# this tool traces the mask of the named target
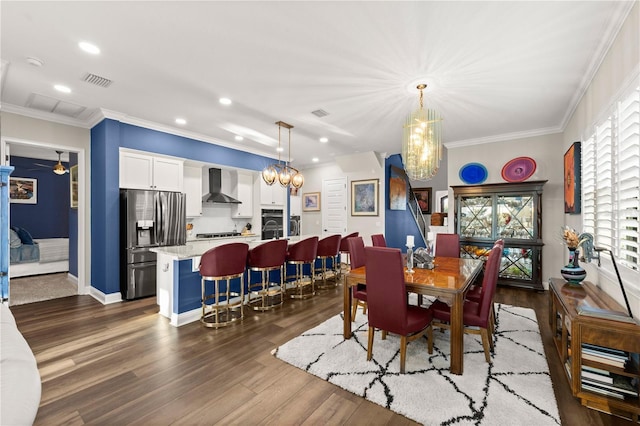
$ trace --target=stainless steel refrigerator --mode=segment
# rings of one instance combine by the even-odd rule
[[[186,244],[186,203],[185,194],[175,192],[120,189],[120,226],[121,262],[120,284],[122,297],[127,300],[156,295],[156,254],[150,251],[151,247],[182,245]]]

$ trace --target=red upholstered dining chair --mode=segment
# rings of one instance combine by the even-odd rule
[[[473,302],[466,299],[463,308],[463,321],[465,328],[465,333],[476,334],[480,334],[487,363],[491,363],[490,351],[493,351],[493,328],[492,307],[494,294],[496,289],[502,249],[498,246],[494,246],[491,251],[487,260],[482,285],[483,289],[481,298],[479,302]],[[433,326],[448,328],[450,323],[450,307],[441,301],[435,301],[430,307],[433,311],[433,315],[434,319]]]
[[[406,350],[408,342],[418,339],[426,334],[429,355],[433,350],[433,336],[431,324],[433,316],[431,309],[424,308],[408,304],[404,273],[404,267],[401,251],[395,248],[365,247],[368,308],[368,338],[367,361],[372,359],[374,334],[376,329],[382,330],[382,339],[385,339],[388,332],[400,335],[401,339],[400,348],[400,373],[405,373]]]
[[[288,253],[286,257],[286,264],[293,265],[295,272],[293,275],[287,275],[287,278],[293,278],[293,292],[290,298],[307,298],[315,295],[314,263],[316,258],[318,243],[318,236],[305,239],[289,246]],[[305,277],[304,272],[305,264],[310,266],[309,276]],[[310,292],[305,292],[305,288],[310,287]]]
[[[436,233],[435,253],[435,257],[452,257],[456,258],[460,257],[460,251],[459,234]]]
[[[467,293],[465,297],[469,300],[476,302],[480,302],[481,296],[483,289],[483,285],[474,285]],[[501,252],[504,248],[504,239],[499,239],[494,243],[494,247],[496,246],[500,247]],[[485,267],[486,269],[486,262]]]
[[[334,287],[338,285],[338,278],[336,275],[336,261],[338,254],[341,237],[338,233],[324,238],[318,241],[318,245],[315,264],[314,265],[314,272],[321,276],[322,282],[318,287],[325,288],[329,287],[327,280],[332,274],[333,278],[333,284],[330,286]],[[330,258],[331,262],[331,268],[327,270],[327,262]]]
[[[244,274],[247,262],[248,250],[248,245],[244,243],[231,243],[212,248],[204,253],[201,258],[199,270],[201,276],[202,302],[202,312],[201,321],[205,326],[217,328],[238,320],[242,320],[243,316],[244,290]],[[232,290],[231,280],[239,279],[240,283],[238,292]],[[206,281],[213,281],[213,287],[212,291]],[[221,290],[221,281],[226,283]]]
[[[387,247],[385,238],[383,234],[373,234],[375,235],[371,235],[372,243],[373,247]]]
[[[365,246],[362,237],[353,237],[348,239],[348,247],[350,254],[350,268],[355,269],[365,265]],[[363,314],[367,314],[367,287],[363,284],[358,284],[351,287],[352,291],[352,297],[353,301],[352,305],[351,320],[355,321],[358,306],[363,307]]]
[[[283,305],[285,291],[283,267],[286,259],[288,242],[286,239],[275,239],[259,245],[250,250],[248,254],[249,278],[249,299],[248,303],[255,310],[263,311]],[[269,274],[274,271],[280,271],[279,283],[271,282]],[[260,272],[260,281],[256,282],[251,281],[252,276],[251,272]]]
[[[359,237],[359,232],[355,232],[345,236],[341,238],[339,249],[340,257],[340,268],[339,270],[342,275],[343,270],[344,271],[349,269],[348,264],[350,262],[344,261],[349,258],[349,250],[347,242],[349,238]]]

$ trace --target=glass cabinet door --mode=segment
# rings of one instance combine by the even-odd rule
[[[460,199],[460,205],[459,212],[460,216],[459,225],[459,233],[460,237],[492,238],[493,215],[493,198],[489,196],[469,196],[471,197],[462,196]]]
[[[517,248],[513,247],[504,249],[500,269],[499,276],[503,278],[521,281],[532,281],[534,277],[534,273],[532,261],[535,255],[532,248]]]
[[[535,239],[534,226],[534,204],[533,195],[498,195],[496,204],[497,218],[496,236],[500,238],[525,239]]]

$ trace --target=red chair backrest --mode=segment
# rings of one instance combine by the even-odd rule
[[[277,240],[273,240],[262,244],[250,250],[248,254],[248,263],[250,267],[265,268],[281,266],[285,261],[287,253],[288,241],[285,239],[279,239]]]
[[[247,262],[248,250],[249,246],[245,243],[231,243],[212,248],[204,253],[201,258],[199,269],[201,276],[206,277],[219,277],[239,274],[244,272]]]
[[[439,233],[436,235],[435,254],[436,257],[453,257],[455,258],[460,257],[460,253],[459,234],[451,234]]]
[[[286,258],[288,260],[294,261],[311,262],[315,260],[317,252],[318,242],[318,236],[314,237],[311,237],[304,240],[298,242],[290,246],[288,254]]]
[[[480,310],[478,315],[483,321],[489,321],[490,310],[494,295],[496,290],[498,277],[500,266],[500,260],[502,256],[502,248],[496,244],[492,249],[489,255],[486,263],[482,285],[482,290],[480,304]],[[487,324],[480,325],[486,327]]]
[[[354,233],[349,234],[346,236],[341,238],[339,249],[340,252],[347,252],[348,250],[347,240],[354,237],[358,237],[359,233],[358,232],[354,232]]]
[[[385,238],[383,234],[375,234],[371,236],[373,246],[376,247],[386,247],[386,242]]]
[[[400,334],[406,335],[407,311],[407,296],[404,278],[404,266],[401,252],[398,248],[365,247],[366,265],[366,277],[368,316],[369,326]]]
[[[353,237],[348,239],[348,249],[350,257],[350,269],[354,269],[365,265],[365,248],[364,243],[362,237]]]
[[[335,256],[338,254],[341,237],[338,233],[337,235],[332,235],[319,240],[318,245],[317,252],[317,256],[321,256],[326,257]]]

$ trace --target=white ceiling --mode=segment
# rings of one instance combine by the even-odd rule
[[[443,117],[443,139],[446,144],[459,145],[562,131],[633,2],[597,1],[501,2],[291,1],[107,2],[1,1],[2,110],[89,127],[105,116],[274,157],[278,131],[275,122],[281,120],[293,125],[291,154],[297,167],[309,167],[314,156],[322,163],[342,155],[373,150],[390,154],[401,152],[402,125],[407,114],[419,104],[415,84],[426,81],[425,106],[437,109]],[[114,81],[107,89],[82,81],[88,72]],[[78,49],[79,41],[89,41],[100,47],[101,53],[95,57]],[[69,95],[54,91],[53,84],[65,84],[73,90]],[[43,60],[41,68],[27,63],[28,56]],[[224,96],[233,100],[230,106],[222,106],[217,99]],[[330,114],[320,119],[310,112],[321,109]],[[176,116],[187,119],[185,127],[174,124]],[[326,145],[317,141],[322,136],[330,138]],[[241,143],[234,141],[234,135],[245,136]]]

